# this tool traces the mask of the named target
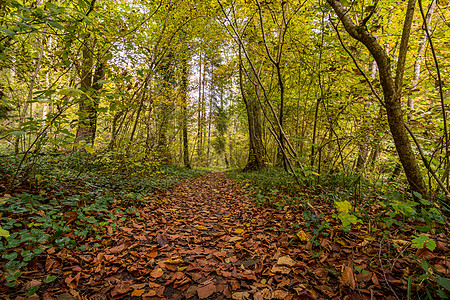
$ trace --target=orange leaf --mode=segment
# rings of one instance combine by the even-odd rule
[[[164,271],[160,268],[156,268],[158,269],[154,269],[151,273],[150,276],[154,278],[158,278],[161,277],[164,273]]]
[[[140,289],[142,290],[134,290],[131,295],[132,296],[140,297],[145,291],[145,289]]]

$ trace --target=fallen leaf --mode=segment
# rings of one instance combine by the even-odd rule
[[[285,299],[286,295],[287,297],[289,293],[287,291],[281,290],[276,290],[273,294],[273,298],[278,299]]]
[[[234,242],[244,239],[242,237],[236,236],[235,237],[231,237],[229,240],[229,242]]]
[[[287,255],[288,256],[283,256],[278,259],[277,264],[283,266],[290,266],[290,267],[294,266],[296,262],[289,256]]]
[[[216,292],[216,286],[212,283],[211,283],[207,285],[202,287],[199,287],[197,290],[198,297],[201,299],[204,299],[208,297],[214,293]]]
[[[128,247],[124,244],[121,244],[121,245],[114,247],[109,250],[109,253],[116,254],[121,252],[127,248]]]
[[[150,290],[150,291],[146,293],[141,295],[143,298],[146,297],[151,297],[156,296],[157,292],[154,290]]]
[[[353,272],[352,268],[348,266],[344,265],[342,266],[342,270],[341,279],[343,284],[348,286],[352,289],[354,290],[356,287],[356,283]]]
[[[308,242],[310,239],[307,235],[303,230],[299,230],[301,231],[297,232],[296,236],[297,234],[297,236],[301,241]]]
[[[150,274],[150,276],[154,278],[158,278],[164,274],[164,272],[161,268],[157,268],[153,270]]]
[[[291,271],[291,269],[285,266],[274,265],[271,270],[271,272],[277,274],[277,273],[279,274],[280,273],[286,275],[290,273]]]
[[[140,289],[142,290],[134,290],[131,295],[132,296],[140,297],[141,296],[145,293],[145,289]]]
[[[237,234],[242,234],[245,230],[241,228],[236,228],[233,232]]]
[[[156,239],[158,244],[162,246],[167,245],[168,243],[168,241],[165,235],[166,234],[159,234]]]
[[[250,299],[250,294],[247,292],[237,292],[232,294],[232,299],[235,300],[245,300]]]
[[[172,258],[167,259],[169,260],[164,261],[164,263],[168,264],[177,265],[175,264],[180,264],[184,262],[182,258],[180,257],[176,257]]]

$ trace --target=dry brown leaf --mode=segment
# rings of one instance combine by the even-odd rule
[[[286,275],[290,273],[291,271],[291,269],[285,266],[274,265],[271,269],[271,272],[277,274],[282,273],[280,274]]]
[[[341,279],[343,284],[349,286],[351,289],[355,289],[356,287],[356,283],[353,272],[352,268],[348,266],[344,265],[342,267]]]
[[[294,266],[296,262],[288,255],[287,256],[283,256],[279,258],[278,257],[277,265],[285,266],[289,266],[290,267]]]
[[[281,290],[275,290],[273,294],[273,299],[285,299],[286,295],[287,297],[289,293],[287,291]]]
[[[157,268],[153,270],[150,274],[150,276],[154,278],[158,278],[162,276],[164,273],[164,272],[161,268]]]
[[[146,293],[141,295],[143,298],[148,297],[152,297],[156,296],[157,292],[155,290],[151,290]]]
[[[245,300],[250,299],[250,293],[246,292],[237,292],[232,294],[232,299],[235,300]]]
[[[167,245],[168,243],[168,241],[165,235],[166,234],[159,234],[156,239],[158,244],[162,246]]]
[[[201,299],[204,299],[210,296],[214,293],[216,292],[216,286],[212,283],[211,283],[207,285],[202,287],[199,287],[197,290],[198,297]]]

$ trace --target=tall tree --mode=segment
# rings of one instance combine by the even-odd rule
[[[80,97],[79,110],[78,114],[79,118],[76,139],[78,141],[83,141],[89,144],[94,144],[97,127],[97,110],[99,103],[99,92],[102,88],[102,84],[101,80],[103,80],[105,75],[105,63],[102,61],[97,61],[94,71],[94,59],[93,54],[95,46],[95,40],[88,35],[86,36],[83,47],[83,58],[79,67],[81,87],[84,94]]]
[[[398,155],[406,175],[411,190],[419,193],[425,196],[427,192],[419,166],[411,146],[403,118],[403,113],[401,105],[401,96],[407,51],[416,0],[409,0],[407,9],[405,15],[395,77],[393,76],[391,67],[390,58],[375,37],[367,29],[366,24],[372,15],[372,12],[361,24],[357,25],[353,22],[348,11],[339,0],[327,0],[339,18],[347,32],[355,39],[363,43],[370,52],[377,63],[379,71],[379,75],[384,97],[383,104],[386,109],[390,129]]]

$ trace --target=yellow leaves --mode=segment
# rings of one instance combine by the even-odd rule
[[[164,263],[173,265],[182,264],[184,262],[182,258],[180,257],[176,257],[172,258],[167,259],[169,260],[164,261]]]
[[[208,228],[206,226],[200,225],[196,227],[198,228],[196,229],[201,230],[208,230]]]
[[[241,234],[245,232],[245,230],[241,228],[237,228],[232,232],[236,234]]]
[[[87,145],[84,147],[86,152],[90,154],[93,154],[95,151],[96,150],[92,147],[88,145]]]
[[[301,231],[297,232],[296,236],[297,234],[297,236],[301,241],[308,242],[310,239],[307,235],[303,230],[299,230]]]
[[[335,204],[339,212],[346,212],[346,213],[350,212],[352,208],[352,204],[346,200],[340,202],[336,201]]]
[[[341,244],[339,245],[345,246],[347,245],[345,241],[339,238],[335,238],[334,241],[336,243]]]
[[[3,204],[4,204],[8,201],[8,197],[0,197],[0,205]]]
[[[171,208],[173,209],[168,209],[173,212],[177,212],[179,210],[177,209]]]
[[[10,235],[9,231],[2,229],[1,225],[0,228],[0,237],[9,237]]]

